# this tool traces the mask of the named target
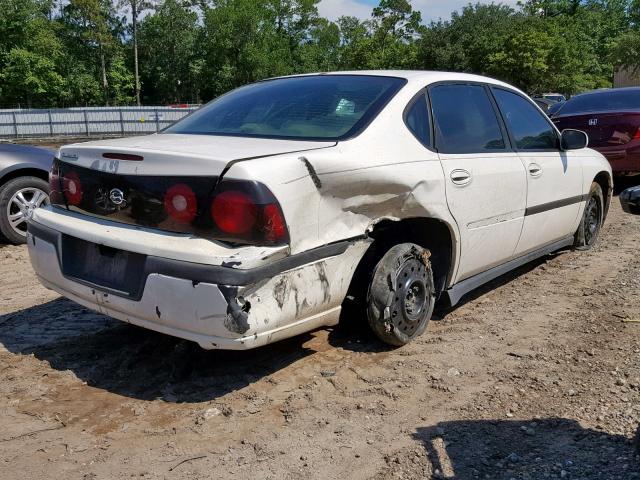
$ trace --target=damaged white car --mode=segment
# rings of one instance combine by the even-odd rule
[[[61,148],[51,172],[51,205],[35,210],[29,224],[28,245],[32,264],[43,284],[80,304],[126,322],[197,342],[204,348],[247,349],[338,322],[345,305],[358,305],[379,338],[392,345],[403,345],[424,332],[437,300],[454,304],[468,291],[537,257],[565,247],[589,248],[595,241],[606,214],[612,190],[611,168],[602,155],[587,148],[587,135],[573,129],[560,133],[528,96],[506,84],[484,77],[450,73],[388,71],[305,75],[273,79],[242,87],[212,102],[159,134],[70,145]]]

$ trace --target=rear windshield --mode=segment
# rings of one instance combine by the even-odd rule
[[[194,134],[314,140],[337,140],[354,135],[367,125],[404,84],[407,80],[391,77],[356,75],[316,75],[269,80],[242,87],[218,98],[164,131],[175,134]]]
[[[640,110],[640,89],[626,90],[611,90],[595,93],[580,95],[573,97],[564,104],[556,114],[563,115],[585,113],[595,112]]]

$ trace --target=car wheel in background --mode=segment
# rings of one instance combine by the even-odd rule
[[[49,204],[49,187],[47,182],[39,178],[31,176],[13,178],[0,187],[0,234],[11,243],[17,244],[26,243],[27,220],[31,215],[34,209]]]
[[[373,272],[367,295],[367,315],[370,326],[376,335],[384,342],[394,346],[405,345],[424,332],[433,312],[435,300],[434,280],[428,251],[413,243],[403,243],[390,248],[378,263]]]
[[[575,234],[574,247],[579,250],[587,250],[593,247],[598,238],[604,218],[604,201],[602,189],[598,183],[594,182],[591,186],[588,199],[587,198],[583,216],[577,231]]]

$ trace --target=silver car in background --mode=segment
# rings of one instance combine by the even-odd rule
[[[54,157],[54,152],[50,150],[26,145],[6,144],[0,144],[0,241],[18,244],[26,242],[27,220],[35,208],[49,204],[49,196],[48,173]]]

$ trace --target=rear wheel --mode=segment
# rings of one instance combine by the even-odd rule
[[[579,250],[587,250],[593,247],[598,238],[604,218],[604,201],[602,189],[598,183],[593,182],[586,203],[582,219],[578,228],[575,234],[574,247]]]
[[[413,243],[403,243],[390,248],[375,267],[370,283],[367,296],[367,315],[370,326],[376,335],[384,342],[394,346],[405,345],[423,333],[433,312],[435,300],[434,280],[428,251]]]
[[[48,183],[40,178],[29,176],[15,178],[9,181],[0,188],[0,232],[5,239],[14,244],[26,243],[27,221],[35,208],[49,204],[49,198],[48,194],[49,188]]]

